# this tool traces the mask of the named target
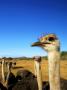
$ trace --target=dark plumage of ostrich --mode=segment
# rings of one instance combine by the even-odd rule
[[[17,72],[16,81],[16,83],[12,89],[13,90],[38,90],[38,84],[37,79],[34,74],[27,70],[21,70]],[[49,87],[49,83],[47,82],[42,82],[43,84],[42,90],[50,90]]]
[[[7,88],[5,86],[4,87],[2,83],[0,83],[0,90],[7,90]]]
[[[9,75],[7,82],[7,88],[8,90],[12,90],[12,89],[16,83],[17,82],[14,74],[11,72]]]
[[[7,90],[39,90],[38,87],[39,84],[37,83],[39,83],[37,78],[38,78],[38,76],[36,77],[33,73],[27,70],[21,70],[17,72],[16,77],[15,76],[11,71],[12,65],[13,64],[15,63],[10,62],[8,62],[6,63],[8,72],[7,77]],[[48,84],[44,83],[43,84],[42,90],[49,90]],[[17,64],[15,64],[15,65],[16,65]]]
[[[12,63],[7,63],[8,68],[7,66],[8,71],[7,80],[7,89],[10,90],[38,90],[38,86],[37,81],[34,75],[32,75],[34,74],[29,71],[27,70],[22,70],[18,71],[16,75],[18,76],[15,77],[14,75],[11,71]]]
[[[34,74],[27,70],[21,70],[17,72],[16,80],[17,82],[13,88],[11,89],[14,90],[38,90],[38,86],[37,81],[34,75]]]
[[[38,81],[35,75],[31,72],[27,70],[19,70],[16,75],[16,78],[14,75],[11,71],[11,69],[7,79],[7,89],[10,90],[38,90]],[[49,84],[45,82],[43,84],[42,90],[49,90]],[[9,71],[9,70],[8,69],[8,71]]]

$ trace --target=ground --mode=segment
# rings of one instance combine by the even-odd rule
[[[16,66],[14,68],[12,68],[12,71],[16,75],[16,73],[18,70],[21,70],[21,69],[26,69],[30,71],[35,74],[34,72],[34,61],[33,60],[16,60]],[[60,77],[61,77],[62,81],[64,80],[64,81],[67,81],[67,60],[60,60]],[[48,81],[48,60],[42,60],[42,62],[41,61],[42,81]],[[1,76],[1,65],[0,65],[0,76]],[[6,69],[6,68],[5,68]],[[6,70],[5,70],[6,71]]]

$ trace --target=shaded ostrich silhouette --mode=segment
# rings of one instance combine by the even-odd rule
[[[5,86],[4,87],[2,83],[0,83],[0,90],[7,90],[7,88]]]
[[[42,48],[48,52],[48,57],[49,71],[49,78],[50,90],[61,90],[60,85],[60,44],[58,39],[55,34],[50,34],[46,35],[40,38],[38,42],[33,43],[32,46],[38,46]]]
[[[11,68],[12,70],[12,65],[16,65],[12,62],[6,62],[7,70],[7,74],[6,81],[6,85],[8,90],[12,90],[12,89],[14,86],[16,82],[16,80],[15,75],[12,73]]]
[[[8,62],[10,63],[7,63],[7,68],[8,72],[7,77],[7,89],[10,90],[38,90],[38,86],[37,81],[34,75],[34,74],[27,70],[19,70],[16,75],[16,78],[14,75],[11,71],[12,63]]]
[[[15,85],[12,89],[13,90],[38,90],[38,86],[37,81],[34,75],[34,74],[27,70],[21,70],[17,72],[16,80],[16,84]]]

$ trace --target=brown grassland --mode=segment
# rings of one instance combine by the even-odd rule
[[[16,65],[13,69],[12,67],[12,71],[16,76],[17,71],[19,70],[26,69],[30,71],[35,74],[34,71],[34,61],[32,60],[16,60]],[[48,60],[42,60],[41,64],[42,78],[43,81],[48,80]],[[60,74],[61,72],[60,77],[67,80],[67,60],[61,60],[60,63]],[[0,77],[1,75],[1,64],[0,66]],[[5,71],[6,71],[6,70],[5,69]]]
[[[30,71],[34,74],[35,74],[34,69],[34,61],[32,60],[16,60],[16,65],[15,65],[13,69],[12,67],[12,72],[13,72],[15,76],[18,70],[26,69]],[[62,90],[67,90],[67,60],[61,60],[60,63],[60,76],[63,83],[62,86],[64,85],[63,89],[64,88],[66,88]],[[42,77],[42,81],[48,81],[48,60],[42,60],[41,65]],[[0,81],[1,79],[1,63],[0,65]],[[8,71],[6,69],[5,67],[5,71]]]

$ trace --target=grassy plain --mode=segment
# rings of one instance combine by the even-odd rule
[[[32,60],[16,60],[16,65],[15,65],[13,69],[12,67],[12,71],[16,76],[17,71],[19,70],[26,69],[30,71],[34,74],[35,74],[34,69],[34,61]],[[48,60],[42,60],[41,64],[42,78],[43,81],[47,81],[48,79]],[[60,63],[60,74],[61,72],[60,77],[62,78],[66,80],[67,80],[67,60],[61,60]],[[0,65],[0,77],[1,75],[1,63]],[[5,67],[5,71],[8,71],[6,69]]]
[[[12,68],[12,72],[13,72],[15,76],[18,70],[26,69],[33,73],[34,74],[35,74],[34,65],[34,61],[33,60],[15,60],[14,63],[16,61],[16,65]],[[61,86],[62,90],[67,90],[67,60],[60,60],[60,74],[61,82]],[[42,81],[48,81],[48,60],[42,60],[41,65],[42,79]],[[1,73],[1,63],[0,66],[0,82],[2,80]],[[5,66],[5,71],[6,73],[7,69]]]

